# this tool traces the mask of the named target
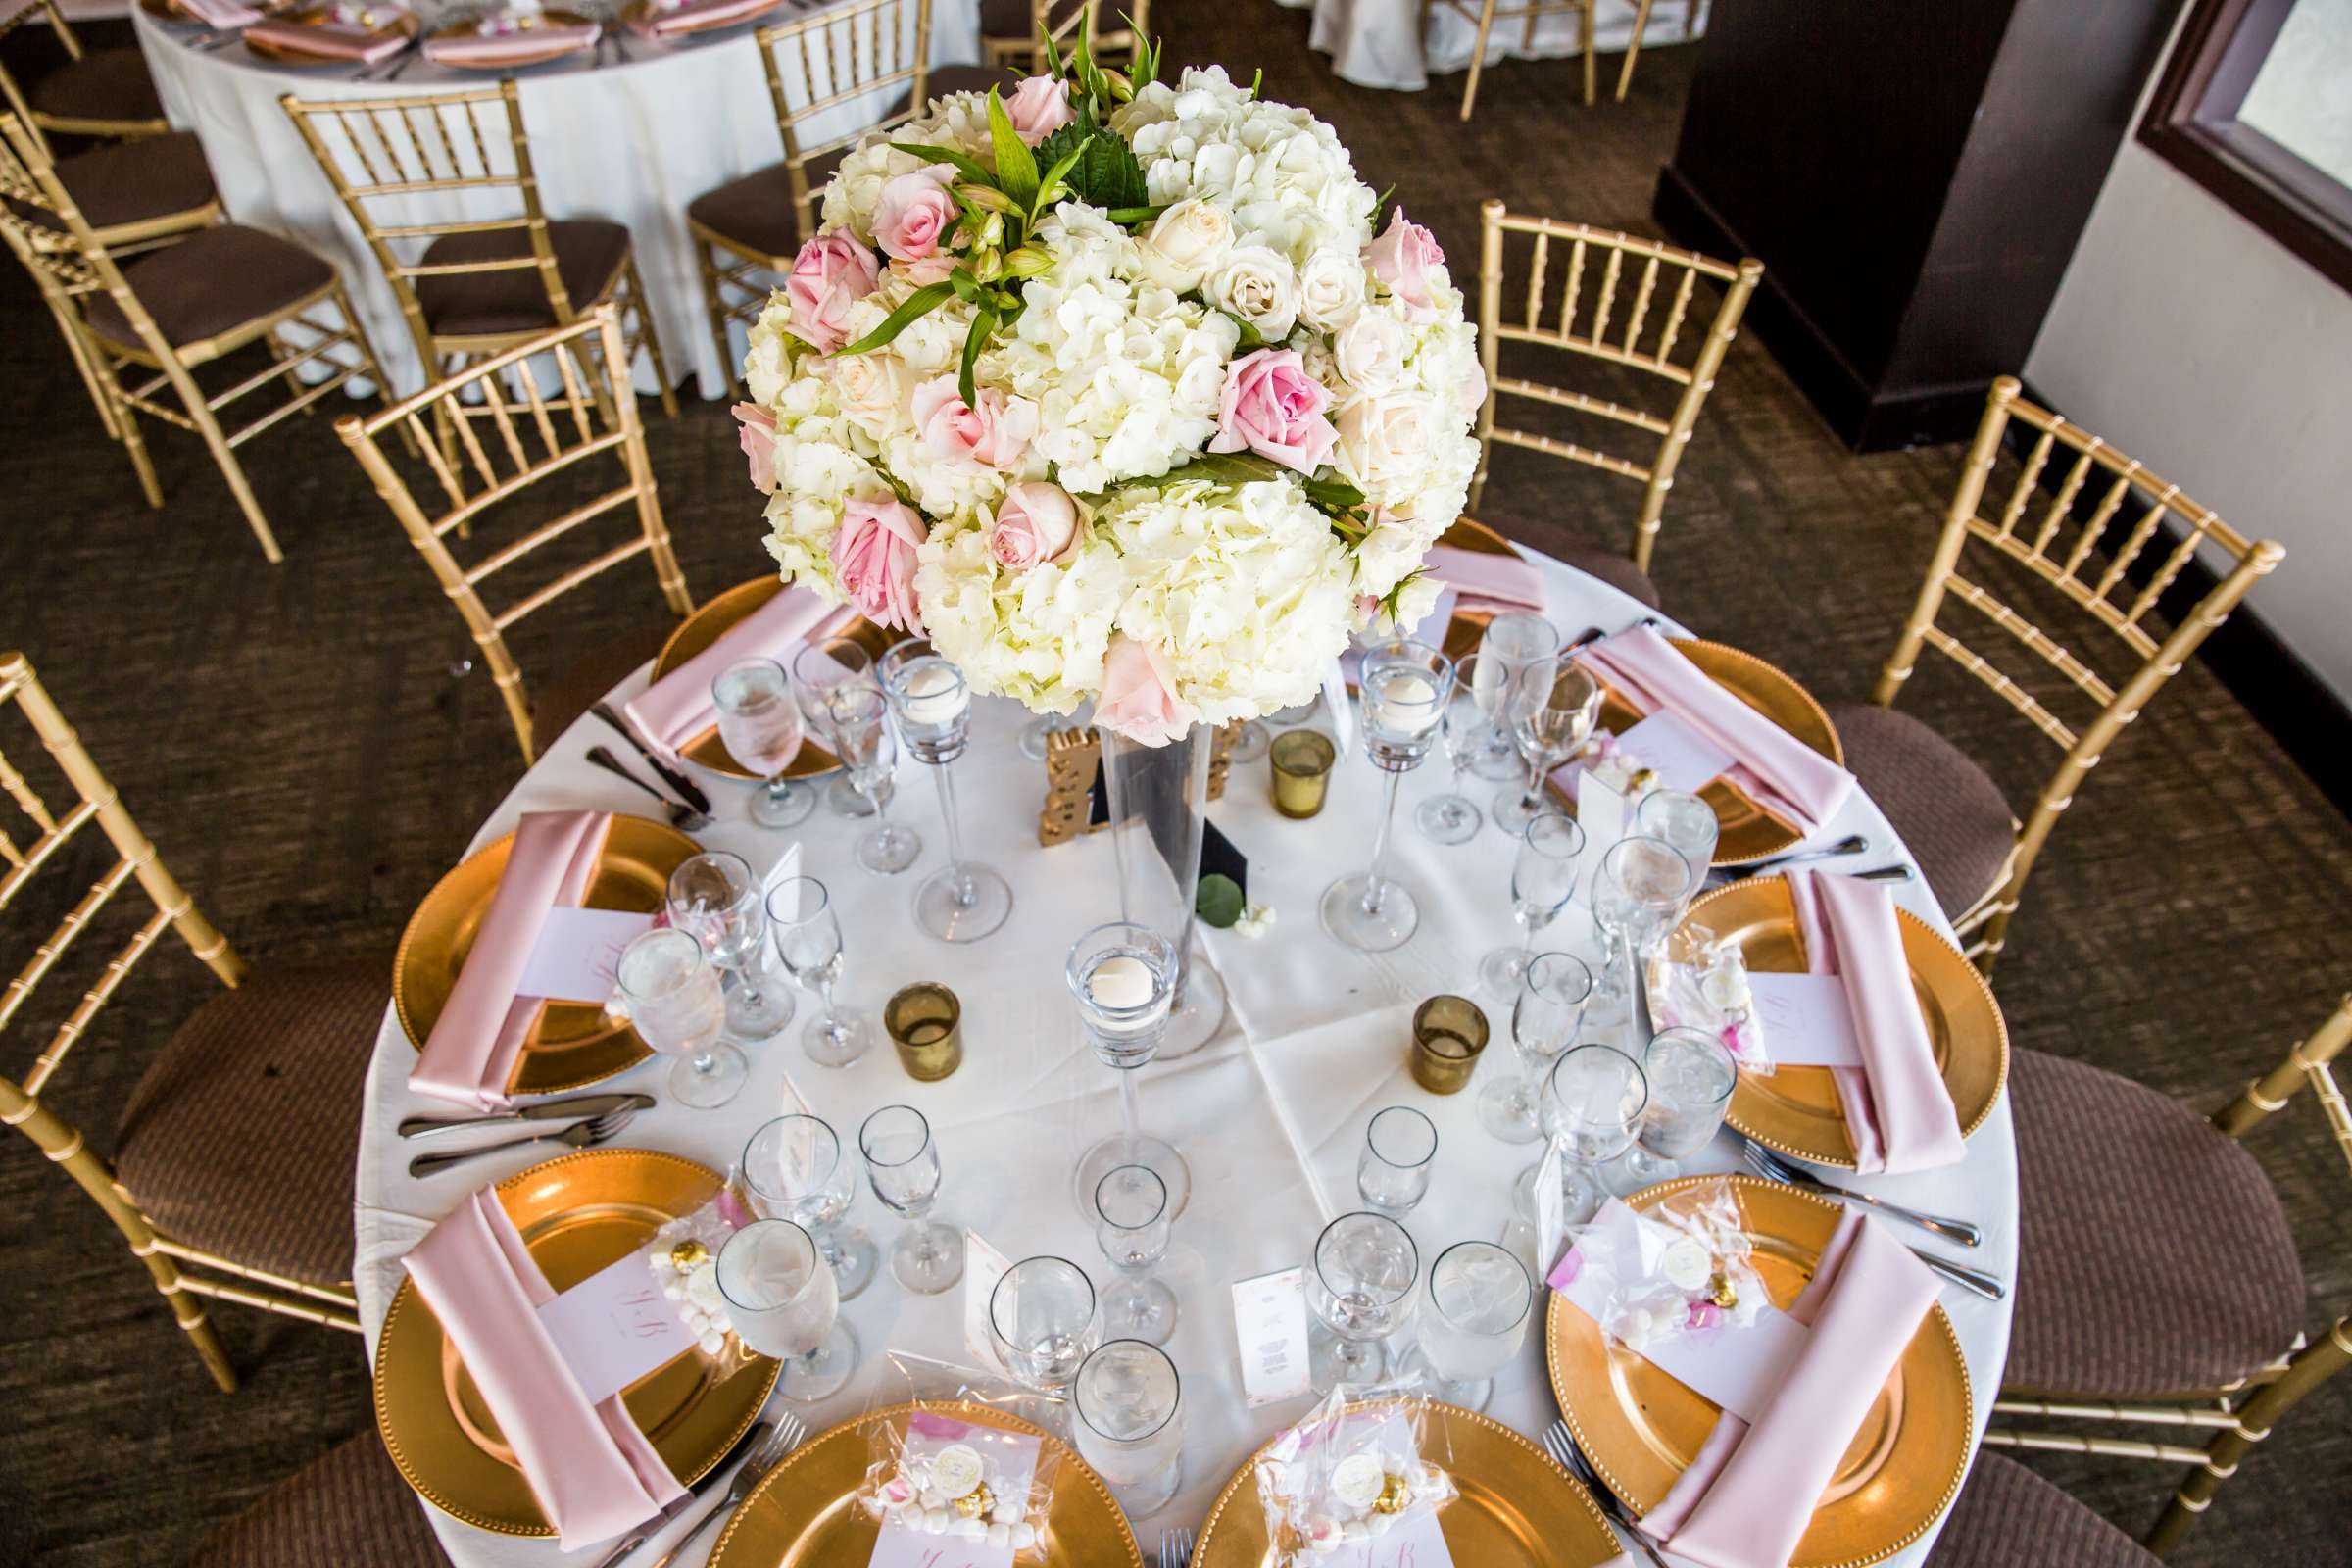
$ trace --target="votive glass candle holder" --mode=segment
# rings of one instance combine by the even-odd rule
[[[949,1077],[961,1065],[960,1002],[950,988],[934,982],[917,982],[901,989],[890,998],[883,1010],[884,1024],[907,1075],[918,1082],[935,1082]]]
[[[1490,1038],[1490,1024],[1481,1008],[1463,997],[1440,994],[1425,1001],[1413,1014],[1409,1070],[1417,1085],[1435,1095],[1452,1095],[1467,1087]]]
[[[1280,814],[1298,819],[1315,817],[1323,809],[1337,751],[1331,738],[1316,730],[1293,730],[1276,737],[1269,751],[1273,802]]]

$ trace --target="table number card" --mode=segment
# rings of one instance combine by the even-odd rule
[[[653,1281],[644,1252],[632,1252],[536,1308],[538,1318],[591,1403],[602,1401],[677,1356],[695,1348],[696,1342],[676,1308]]]
[[[1310,1393],[1307,1317],[1303,1292],[1303,1267],[1294,1267],[1236,1282],[1232,1287],[1246,1404],[1254,1409]]]
[[[963,1289],[963,1326],[968,1349],[980,1365],[1010,1375],[995,1341],[989,1308],[996,1286],[1010,1266],[1010,1259],[969,1228],[965,1232],[966,1250]]]

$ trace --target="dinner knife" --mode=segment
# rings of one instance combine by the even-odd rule
[[[609,702],[598,702],[590,710],[625,738],[652,769],[691,808],[707,815],[712,814],[712,805],[707,794],[688,777],[665,762]]]
[[[445,1132],[524,1120],[567,1119],[588,1119],[621,1110],[638,1111],[651,1108],[656,1102],[654,1097],[639,1093],[579,1096],[541,1102],[516,1107],[508,1111],[472,1117],[446,1118],[413,1117],[400,1122],[397,1131],[402,1138],[423,1137]]]

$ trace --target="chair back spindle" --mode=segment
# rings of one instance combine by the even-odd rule
[[[856,0],[793,22],[761,28],[756,33],[783,144],[796,221],[804,238],[815,234],[821,182],[810,180],[808,167],[876,132],[909,121],[926,109],[931,0]],[[828,137],[811,137],[808,128],[834,111],[905,82],[907,101],[882,120]]]

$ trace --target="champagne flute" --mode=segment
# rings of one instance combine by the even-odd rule
[[[842,1299],[855,1298],[870,1282],[876,1270],[877,1250],[864,1231],[843,1224],[857,1197],[856,1175],[832,1126],[811,1114],[798,1113],[778,1117],[761,1126],[746,1144],[738,1168],[750,1209],[763,1217],[791,1219],[808,1230],[835,1274]]]
[[[814,1063],[830,1067],[845,1067],[864,1054],[872,1039],[861,1013],[839,1006],[835,993],[845,965],[844,939],[825,885],[813,877],[798,876],[785,879],[768,892],[766,906],[772,939],[779,957],[797,982],[819,995],[823,1011],[810,1021],[803,1037],[804,1051]]]
[[[1480,1091],[1478,1109],[1482,1126],[1500,1141],[1514,1144],[1535,1142],[1543,1136],[1539,1101],[1542,1085],[1552,1063],[1575,1043],[1594,984],[1591,971],[1582,961],[1566,954],[1550,953],[1536,956],[1526,966],[1512,1012],[1511,1037],[1519,1071],[1507,1077],[1493,1077]]]
[[[722,1244],[715,1266],[716,1282],[737,1335],[747,1348],[783,1362],[777,1389],[789,1399],[806,1402],[826,1398],[846,1386],[860,1359],[860,1347],[851,1326],[839,1317],[839,1293],[834,1273],[806,1230],[789,1220],[763,1217],[738,1229]]]
[[[650,1049],[677,1058],[666,1084],[673,1099],[696,1109],[717,1108],[733,1099],[748,1077],[748,1061],[741,1051],[721,1041],[726,1025],[726,1007],[718,970],[710,963],[697,937],[686,931],[662,927],[635,937],[620,954],[615,972],[618,990],[635,1031]]]
[[[727,1027],[735,1039],[747,1041],[770,1039],[789,1023],[796,1009],[791,993],[771,972],[766,919],[760,882],[742,857],[723,851],[699,854],[680,863],[667,880],[665,903],[669,925],[694,934],[716,968],[732,974],[735,982],[726,992]]]
[[[1662,839],[1680,852],[1690,865],[1700,885],[1711,867],[1721,827],[1713,808],[1697,794],[1660,788],[1644,796],[1637,806],[1631,831],[1636,835]]]
[[[1539,1229],[1543,1207],[1537,1189],[1550,1155],[1557,1154],[1561,1224],[1572,1225],[1588,1222],[1609,1196],[1599,1177],[1599,1168],[1623,1154],[1632,1145],[1642,1123],[1649,1093],[1645,1075],[1634,1058],[1610,1046],[1589,1043],[1570,1048],[1553,1066],[1543,1091],[1541,1113],[1548,1141],[1546,1158],[1523,1171],[1514,1184],[1513,1201],[1522,1218]]]
[[[1512,914],[1524,931],[1520,944],[1494,949],[1481,959],[1479,974],[1482,985],[1497,996],[1514,997],[1533,950],[1536,932],[1550,923],[1572,899],[1588,839],[1579,823],[1559,812],[1546,809],[1527,821],[1514,861],[1510,885]]]
[[[764,781],[751,798],[747,814],[760,826],[781,829],[798,825],[815,808],[813,792],[785,775],[802,745],[805,726],[783,666],[770,659],[751,659],[728,667],[712,680],[711,692],[721,742],[734,760],[761,775]]]
[[[1157,1174],[1145,1165],[1124,1165],[1109,1171],[1098,1186],[1095,1200],[1097,1240],[1105,1258],[1118,1273],[1118,1279],[1102,1296],[1105,1332],[1163,1346],[1174,1333],[1180,1306],[1172,1291],[1152,1272],[1167,1250],[1171,1234],[1167,1188]]]
[[[1603,693],[1600,685],[1571,654],[1528,670],[1511,688],[1511,716],[1514,738],[1528,764],[1525,790],[1515,795],[1507,790],[1497,797],[1493,808],[1495,820],[1508,831],[1520,831],[1533,817],[1549,808],[1544,797],[1548,775],[1582,750],[1594,726]]]
[[[860,1131],[859,1142],[872,1191],[881,1201],[908,1222],[891,1252],[892,1275],[904,1289],[918,1295],[937,1295],[954,1286],[963,1273],[966,1250],[961,1230],[929,1219],[943,1176],[939,1156],[927,1120],[910,1105],[889,1105],[869,1114]]]
[[[1612,1024],[1624,1021],[1629,1045],[1642,1038],[1636,1012],[1642,988],[1642,964],[1651,945],[1672,926],[1700,878],[1678,849],[1661,839],[1638,836],[1619,841],[1603,858],[1591,894],[1592,914],[1610,947],[1595,999]]]
[[[1497,782],[1524,777],[1525,761],[1518,751],[1513,733],[1520,698],[1538,684],[1533,673],[1549,669],[1561,647],[1558,631],[1542,615],[1526,611],[1510,611],[1492,617],[1479,643],[1478,692],[1480,704],[1496,725],[1496,733],[1472,765],[1475,776]],[[1510,820],[1500,808],[1506,796],[1497,798],[1497,825],[1512,834],[1523,830],[1524,820]]]
[[[1456,662],[1454,688],[1440,719],[1441,735],[1451,769],[1447,792],[1420,803],[1414,820],[1425,838],[1447,847],[1464,843],[1476,836],[1485,819],[1478,807],[1460,792],[1464,773],[1488,746],[1495,730],[1478,685],[1485,669],[1481,654],[1473,653]],[[1490,678],[1488,685],[1490,697],[1494,683]]]
[[[810,724],[838,755],[827,724],[826,703],[838,690],[863,686],[879,694],[882,690],[872,656],[862,643],[842,634],[808,640],[794,654],[791,669],[793,689]],[[855,788],[846,770],[833,776],[825,792],[827,808],[842,817],[863,817],[873,815],[874,805]]]
[[[1432,745],[1454,683],[1452,662],[1436,649],[1407,639],[1370,649],[1364,655],[1360,676],[1362,728],[1366,755],[1384,774],[1384,802],[1367,870],[1336,881],[1324,892],[1319,910],[1323,927],[1339,941],[1361,952],[1386,952],[1409,940],[1419,923],[1418,902],[1406,887],[1384,874],[1401,775],[1421,764]]]
[[[877,689],[847,684],[835,688],[823,699],[823,711],[855,793],[869,804],[877,825],[858,839],[855,853],[859,865],[883,875],[895,874],[910,865],[920,853],[922,840],[914,830],[890,820],[886,812],[895,793],[896,740],[888,718],[886,700]]]

